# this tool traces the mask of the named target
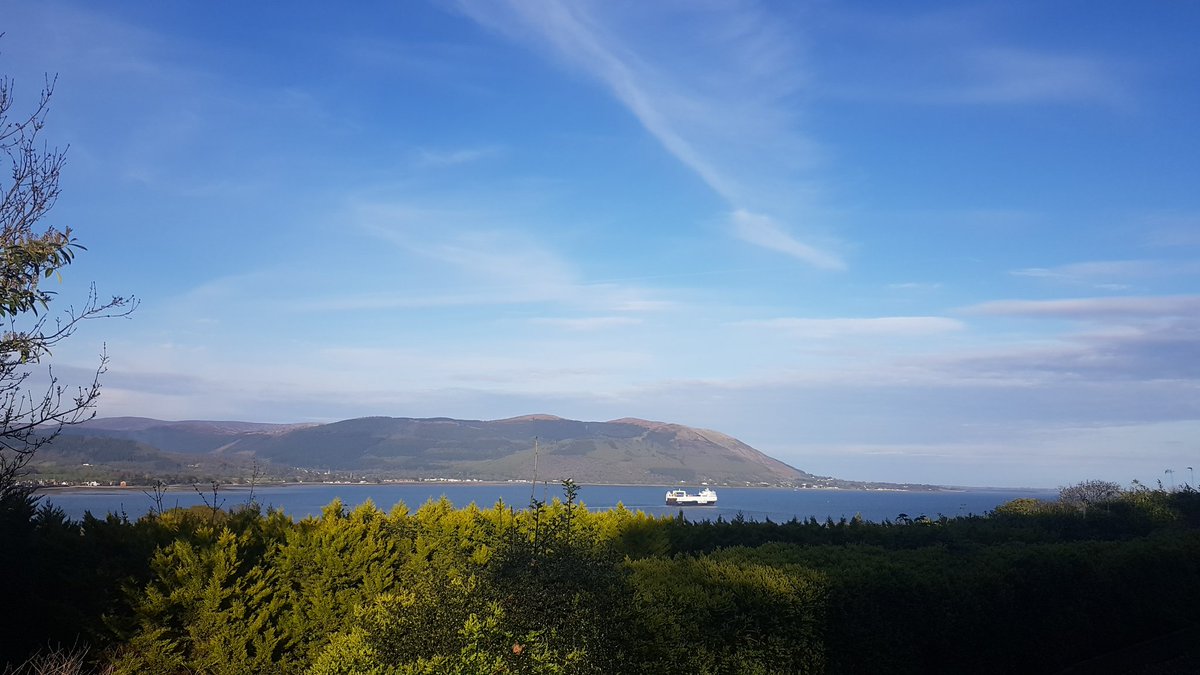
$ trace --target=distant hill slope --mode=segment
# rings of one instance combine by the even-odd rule
[[[66,429],[63,444],[70,446],[70,455],[86,462],[89,443],[112,456],[115,442],[135,443],[140,451],[126,456],[144,456],[151,448],[174,457],[185,456],[223,457],[233,461],[255,458],[274,465],[315,470],[349,471],[408,478],[433,477],[496,480],[531,478],[534,464],[534,443],[537,438],[539,476],[548,479],[571,477],[580,482],[663,484],[681,482],[789,484],[816,478],[720,432],[628,417],[603,423],[569,420],[549,415],[531,415],[493,421],[426,418],[366,417],[319,425],[281,425],[235,422],[192,421],[168,422],[143,418],[102,418]]]

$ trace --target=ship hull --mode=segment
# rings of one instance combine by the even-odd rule
[[[669,506],[708,506],[715,505],[717,501],[717,496],[715,491],[708,489],[702,491],[697,495],[688,494],[682,490],[674,490],[667,493],[665,497],[665,503]]]

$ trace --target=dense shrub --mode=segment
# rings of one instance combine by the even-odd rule
[[[132,522],[117,516],[73,522],[29,497],[0,505],[0,570],[15,582],[7,595],[4,658],[15,665],[38,649],[91,645],[88,658],[121,672],[286,673],[759,673],[1050,672],[1200,622],[1200,500],[1195,492],[1136,489],[1100,503],[1016,502],[985,517],[869,523],[860,521],[703,522],[651,517],[621,508],[593,514],[575,502],[571,488],[566,499],[519,510],[503,505],[457,509],[443,498],[411,511],[401,504],[386,513],[369,503],[348,512],[339,501],[301,521],[256,508],[167,510]]]

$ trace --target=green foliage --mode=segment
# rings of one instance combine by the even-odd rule
[[[389,655],[389,641],[395,639],[407,640],[398,622],[404,620],[391,608],[385,609],[381,615],[364,617],[365,626],[356,626],[348,633],[336,635],[308,672],[312,675],[476,675],[482,673],[520,673],[532,675],[562,675],[575,672],[580,660],[579,653],[555,654],[547,648],[537,632],[515,637],[503,627],[504,611],[493,603],[480,614],[470,613],[453,634],[455,650],[439,651],[416,655],[397,663],[394,654]]]
[[[81,522],[70,522],[62,511],[42,503],[34,496],[13,491],[0,495],[0,575],[11,581],[6,587],[0,621],[0,664],[19,662],[36,651],[60,647],[71,649],[84,643],[105,643],[111,632],[102,617],[124,611],[123,585],[146,573],[157,543],[147,528],[113,514],[101,520],[87,515]]]
[[[1017,543],[891,550],[877,546],[803,546],[776,544],[727,550],[713,555],[722,560],[748,561],[783,569],[793,566],[822,571],[828,578],[828,601],[824,635],[830,672],[957,673],[1053,672],[1122,644],[1131,644],[1187,626],[1200,617],[1200,534],[1193,532],[1161,532],[1155,536],[1127,541],[1083,541],[1034,544]]]
[[[1101,504],[1118,499],[1123,493],[1121,486],[1114,482],[1098,480],[1090,480],[1078,483],[1074,485],[1060,488],[1059,495],[1059,500],[1062,504],[1075,507],[1085,508],[1090,505]]]
[[[783,568],[760,564],[708,558],[679,557],[674,559],[654,558],[632,563],[638,626],[639,663],[648,671],[668,673],[823,673],[824,651],[822,630],[825,607],[825,576],[794,566]]]
[[[90,642],[92,656],[121,672],[276,673],[826,673],[1048,672],[1200,622],[1200,494],[1136,488],[1087,511],[1046,502],[1008,504],[989,517],[904,519],[876,524],[862,521],[692,522],[615,509],[592,514],[567,484],[565,498],[518,511],[504,504],[456,509],[443,498],[411,511],[401,503],[386,514],[369,503],[352,510],[335,501],[318,517],[299,521],[252,506],[226,511],[172,509],[133,522],[114,516],[75,523],[31,498],[0,500],[0,565],[25,571],[8,597],[29,609],[8,615],[6,658],[16,660],[39,646]]]
[[[40,286],[41,278],[48,278],[73,261],[74,250],[83,248],[70,236],[70,229],[63,232],[49,230],[39,234],[12,238],[0,247],[0,314],[11,316],[48,309],[53,293]],[[35,360],[43,353],[42,346],[22,335],[16,335],[4,345],[20,351],[25,361]]]
[[[1000,516],[1028,516],[1036,514],[1048,508],[1047,503],[1037,499],[1029,498],[1018,498],[1005,503],[995,508],[993,514]]]
[[[500,543],[481,576],[487,597],[504,611],[505,625],[512,634],[529,636],[540,647],[563,663],[571,663],[570,673],[607,673],[624,671],[625,653],[622,627],[632,620],[627,599],[630,594],[624,562],[608,542],[595,538],[583,511],[570,500],[572,496],[568,490],[568,503],[555,502],[548,508],[533,509],[530,515],[533,523],[519,521],[506,539]]]
[[[117,297],[102,303],[93,290],[82,305],[71,307],[53,321],[48,321],[47,311],[55,293],[42,285],[43,280],[54,276],[61,281],[60,270],[73,262],[75,252],[81,249],[68,228],[45,227],[41,222],[54,206],[59,195],[59,179],[66,153],[51,147],[41,138],[55,82],[49,77],[32,112],[22,115],[13,111],[13,83],[6,77],[0,77],[0,323],[4,324],[0,334],[0,499],[15,491],[17,499],[23,492],[18,480],[35,453],[59,434],[64,426],[91,419],[100,390],[99,377],[104,371],[107,357],[102,355],[93,379],[73,393],[47,368],[44,382],[31,387],[32,366],[43,363],[57,345],[71,336],[82,320],[131,312],[136,302]]]
[[[358,606],[347,630],[333,636],[313,661],[314,672],[366,672],[443,673],[447,672],[594,673],[622,672],[622,651],[616,643],[614,620],[623,614],[618,602],[626,596],[624,564],[594,532],[588,513],[574,502],[574,490],[567,489],[568,500],[518,513],[499,504],[487,511],[472,507],[455,511],[445,500],[428,503],[410,517],[404,509],[393,512],[407,555],[399,564],[402,583]]]
[[[256,533],[248,527],[236,533],[227,528],[215,534],[214,540],[198,544],[179,539],[156,552],[152,565],[153,580],[143,591],[135,610],[144,629],[134,637],[120,665],[119,672],[145,672],[146,667],[181,663],[198,671],[217,673],[267,672],[281,658],[283,645],[276,619],[282,607],[275,571],[260,565],[251,551],[259,547],[252,541]]]

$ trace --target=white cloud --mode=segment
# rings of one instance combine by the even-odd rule
[[[894,290],[907,290],[920,291],[937,290],[941,288],[942,284],[935,282],[902,282],[888,284],[887,288]]]
[[[618,300],[612,305],[612,311],[633,312],[660,312],[678,308],[681,305],[677,302],[668,300],[647,299],[632,297]]]
[[[1140,224],[1143,230],[1148,230],[1146,245],[1153,247],[1175,248],[1186,247],[1200,247],[1200,213],[1161,213],[1148,215],[1143,217]]]
[[[587,332],[640,324],[642,320],[634,317],[614,316],[597,316],[593,317],[563,318],[547,317],[534,318],[530,321],[536,324],[559,328],[570,331]]]
[[[950,102],[993,104],[1014,104],[1070,102],[1096,102],[1118,106],[1125,106],[1130,99],[1122,82],[1115,75],[1116,67],[1096,57],[1072,54],[1058,54],[1026,48],[1003,47],[970,50],[963,61],[968,69],[968,81],[961,86],[938,97]]]
[[[471,18],[501,32],[517,38],[531,36],[558,56],[604,83],[612,92],[667,149],[719,193],[727,197],[732,193],[729,180],[714,168],[674,127],[664,105],[669,98],[683,99],[683,95],[666,88],[671,83],[660,81],[664,88],[647,86],[647,69],[627,47],[606,34],[585,3],[544,2],[535,5],[521,2],[476,2],[465,0],[459,5]]]
[[[545,238],[521,229],[522,216],[503,213],[503,208],[491,213],[427,204],[357,202],[353,205],[345,218],[369,238],[351,245],[367,249],[357,262],[362,266],[368,254],[379,262],[357,283],[342,283],[343,291],[332,295],[319,287],[312,295],[286,298],[281,306],[300,311],[341,311],[425,309],[443,307],[542,305],[554,307],[556,311],[568,310],[588,314],[664,311],[677,306],[668,293],[630,283],[588,281],[572,257]],[[290,270],[285,273],[303,278],[312,274],[306,270]]]
[[[857,64],[860,68],[822,85],[827,95],[859,101],[878,101],[939,105],[981,105],[1004,106],[1060,104],[1090,104],[1125,110],[1137,100],[1130,84],[1131,66],[1102,52],[1064,49],[1060,43],[1045,47],[1033,42],[1017,42],[998,31],[999,18],[1040,21],[1041,17],[1022,10],[1014,12],[977,4],[915,13],[849,9],[840,6],[828,8],[824,17],[833,30],[841,28],[844,32],[830,36],[842,50],[831,62]]]
[[[495,279],[505,283],[489,284],[485,278],[469,279],[443,279],[436,287],[422,291],[410,289],[356,293],[351,292],[330,296],[322,296],[285,303],[286,308],[302,311],[350,311],[388,309],[424,309],[451,307],[545,304],[583,310],[621,312],[651,312],[664,311],[679,306],[674,301],[652,299],[648,290],[604,284],[592,284],[533,274],[516,281],[499,274]]]
[[[1070,377],[1096,382],[1117,380],[1126,381],[1200,381],[1200,323],[1186,319],[1158,319],[1138,325],[1104,325],[1099,329],[1061,337],[1053,344],[1011,347],[1002,352],[988,355],[960,356],[948,362],[955,372],[993,374],[1004,377],[1026,375],[1047,380]]]
[[[1018,269],[1008,272],[1013,276],[1051,280],[1074,284],[1095,286],[1099,288],[1126,287],[1126,284],[1118,283],[1141,279],[1200,275],[1200,261],[1192,260],[1170,260],[1136,259],[1130,260],[1090,261],[1051,267],[1035,267]]]
[[[751,212],[794,213],[811,209],[795,202],[812,192],[812,185],[796,174],[815,156],[814,144],[794,130],[794,95],[801,79],[790,37],[773,19],[744,4],[695,8],[684,18],[652,4],[642,6],[637,20],[618,27],[620,11],[607,3],[569,2],[486,2],[463,0],[458,4],[470,18],[518,41],[529,42],[602,83],[662,146],[735,209],[734,232],[741,239],[827,270],[844,268],[842,260],[797,239],[771,218]],[[650,27],[657,20],[671,27],[673,38],[669,48]],[[699,24],[700,29],[681,30]]]
[[[1053,279],[1076,282],[1089,281],[1103,278],[1145,276],[1162,270],[1164,263],[1146,260],[1122,260],[1118,261],[1098,261],[1075,263],[1050,268],[1035,267],[1012,270],[1008,273],[1014,276]]]
[[[836,255],[819,249],[798,240],[789,234],[776,222],[768,216],[748,212],[744,210],[737,210],[730,215],[735,234],[740,238],[750,243],[788,255],[822,269],[839,270],[845,269],[845,263]]]
[[[502,150],[497,146],[484,146],[482,147],[462,148],[451,150],[442,150],[422,149],[417,153],[415,162],[418,167],[441,168],[473,163],[499,154]]]
[[[742,322],[740,325],[777,329],[798,337],[811,338],[833,338],[855,336],[886,337],[905,337],[926,336],[958,331],[966,328],[962,322],[951,318],[928,316],[898,316],[894,317],[855,318],[779,318],[766,320]]]
[[[1087,320],[1103,318],[1196,316],[1200,314],[1200,295],[1179,295],[1175,296],[1123,296],[1044,300],[1002,300],[983,303],[964,308],[965,313],[998,316],[1015,316]]]

